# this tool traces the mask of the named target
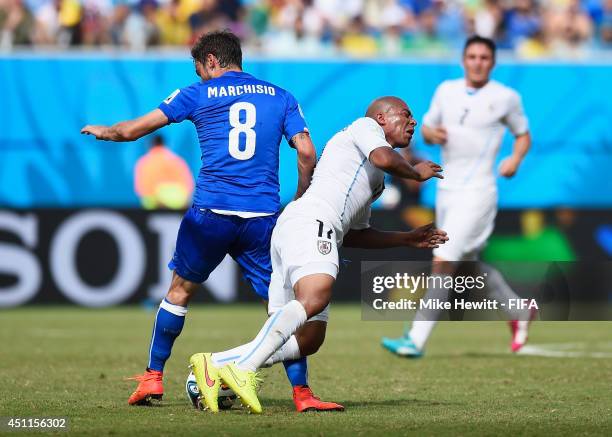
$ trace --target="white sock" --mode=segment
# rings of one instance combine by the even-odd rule
[[[530,316],[529,309],[510,308],[508,303],[510,299],[520,299],[520,296],[517,295],[507,283],[499,271],[492,266],[481,263],[480,265],[480,269],[487,274],[486,280],[488,296],[501,303],[505,303],[505,305],[499,307],[503,310],[514,320],[521,320],[528,321]]]
[[[289,340],[268,358],[262,367],[270,367],[275,364],[283,361],[297,359],[301,357],[301,355],[296,337],[292,335]],[[251,342],[225,351],[213,353],[211,356],[213,363],[216,367],[221,367],[229,363],[239,361],[242,355],[255,345]]]
[[[423,349],[430,335],[440,316],[440,310],[418,310],[416,314],[409,334],[416,347],[421,350]],[[436,286],[427,290],[426,294],[424,295],[423,299],[436,299],[442,302],[448,301],[448,290],[443,287]],[[436,280],[432,281],[437,285],[440,285],[448,275],[432,275],[432,278],[441,278],[441,280]]]
[[[270,367],[275,364],[279,362],[301,358],[301,355],[297,340],[293,334],[288,341],[268,358],[262,367]]]
[[[306,311],[301,303],[296,300],[292,300],[270,317],[266,322],[256,337],[251,343],[251,345],[236,364],[240,369],[254,371],[261,367],[282,345],[286,343],[291,336],[298,329],[305,324],[307,317]]]
[[[211,358],[215,367],[221,367],[227,364],[232,362],[236,362],[251,346],[252,342],[221,352],[216,352],[211,355]]]
[[[423,350],[424,347],[437,321],[421,320],[414,320],[411,329],[409,333],[410,337],[415,345],[419,350]]]

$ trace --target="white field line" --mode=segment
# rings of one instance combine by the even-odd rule
[[[586,344],[580,343],[560,343],[556,344],[526,345],[518,352],[518,355],[540,356],[558,358],[581,358],[585,357],[594,358],[612,358],[612,350],[608,351],[600,351],[588,350]],[[602,349],[610,349],[611,343],[602,344]]]

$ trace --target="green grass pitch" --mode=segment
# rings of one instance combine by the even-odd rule
[[[154,312],[135,307],[95,310],[66,307],[31,307],[0,312],[0,416],[38,417],[43,416],[69,416],[71,434],[92,435],[286,435],[485,435],[612,435],[612,323],[536,322],[531,329],[530,344],[562,356],[512,356],[508,351],[509,332],[504,322],[440,323],[431,339],[426,357],[418,361],[396,358],[379,347],[380,336],[400,333],[401,323],[361,322],[358,305],[333,305],[327,339],[319,353],[310,359],[310,382],[319,396],[345,404],[346,413],[295,413],[282,365],[264,371],[265,382],[260,395],[265,414],[257,417],[238,408],[215,415],[194,410],[187,402],[184,391],[188,357],[192,352],[221,350],[251,339],[265,318],[262,306],[234,305],[230,306],[192,306],[184,330],[166,367],[164,402],[156,407],[129,407],[126,401],[135,384],[122,379],[144,370]]]

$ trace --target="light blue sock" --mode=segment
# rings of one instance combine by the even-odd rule
[[[175,305],[164,299],[160,304],[155,320],[150,347],[148,368],[154,370],[163,372],[165,363],[170,356],[174,342],[181,332],[184,325],[185,317],[187,311],[186,307]]]
[[[298,359],[292,360],[283,361],[287,376],[290,382],[293,387],[300,385],[308,385],[307,379],[308,369],[306,356]]]

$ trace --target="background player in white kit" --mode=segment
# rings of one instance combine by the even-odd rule
[[[497,207],[497,187],[494,166],[506,126],[515,137],[512,154],[501,162],[498,169],[500,175],[509,178],[515,175],[531,144],[527,118],[524,113],[520,96],[515,90],[489,78],[495,63],[495,43],[490,39],[474,36],[466,41],[463,54],[464,78],[444,81],[436,90],[429,110],[423,118],[422,135],[428,144],[442,145],[442,159],[446,178],[438,183],[436,202],[436,225],[446,231],[450,239],[449,243],[433,251],[432,275],[448,275],[454,272],[457,264],[443,261],[476,261],[493,230]],[[411,329],[399,338],[383,338],[382,343],[385,348],[399,355],[419,358],[440,313],[429,311],[417,313]],[[518,298],[496,269],[480,263],[479,268],[487,273],[486,282],[490,296],[504,302],[511,298]],[[511,310],[510,314],[512,334],[511,348],[515,353],[526,343],[529,320],[532,315],[528,310]],[[427,291],[427,298],[448,299],[447,290],[434,288]]]
[[[433,248],[447,240],[446,234],[429,225],[407,232],[386,232],[375,230],[369,226],[371,203],[384,191],[384,173],[423,181],[433,177],[441,178],[439,165],[429,161],[412,166],[392,148],[408,146],[416,124],[406,103],[396,97],[386,97],[375,100],[369,107],[365,117],[360,118],[334,136],[327,144],[316,167],[311,185],[301,198],[289,204],[280,216],[272,236],[271,250],[273,271],[269,291],[269,309],[270,317],[253,341],[225,352],[195,354],[190,359],[199,388],[207,404],[216,402],[221,379],[228,384],[254,412],[262,412],[256,392],[257,380],[255,371],[264,365],[272,364],[287,355],[306,355],[314,353],[324,340],[324,330],[308,328],[317,324],[326,324],[333,283],[338,273],[338,246],[342,244],[352,247],[379,248],[406,246]],[[231,363],[220,368],[212,363],[225,361],[234,358]],[[301,326],[300,338],[295,339],[294,334]],[[317,339],[305,338],[323,332]],[[303,344],[309,345],[305,351]]]

